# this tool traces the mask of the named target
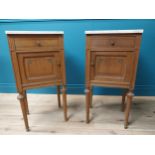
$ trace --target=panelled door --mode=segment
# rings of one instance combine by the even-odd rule
[[[90,76],[91,80],[94,81],[99,82],[99,81],[103,82],[107,82],[120,83],[129,84],[129,83],[131,79],[133,66],[135,54],[135,52],[112,52],[110,51],[106,52],[101,51],[99,52],[95,51],[91,51],[91,55],[90,66],[91,64],[90,71],[91,69]]]
[[[61,71],[60,66],[61,68],[60,52],[56,51],[52,51],[52,52],[33,53],[29,52],[20,53],[20,52],[17,53],[18,61],[21,74],[23,84],[30,83],[40,82],[44,82],[56,80],[60,80],[61,78]]]

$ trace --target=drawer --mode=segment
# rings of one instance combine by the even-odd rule
[[[94,35],[90,37],[89,47],[87,48],[95,49],[99,48],[110,49],[117,49],[115,48],[120,49],[118,48],[124,49],[135,48],[136,38],[135,36],[125,36],[109,35],[111,36],[107,35]]]
[[[36,36],[38,37],[32,36],[18,36],[20,37],[15,37],[14,40],[15,49],[18,50],[33,50],[38,49],[36,50],[46,49],[57,48],[55,49],[62,48],[63,45],[61,43],[60,37],[56,36],[50,37],[42,37],[42,36],[40,37]]]

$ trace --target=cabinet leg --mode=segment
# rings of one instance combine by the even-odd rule
[[[24,97],[25,97],[24,94],[23,92],[23,94],[19,94],[17,97],[17,98],[20,102],[22,112],[24,120],[26,130],[29,131],[29,128],[27,114],[27,108],[26,103]]]
[[[67,100],[66,91],[66,87],[64,85],[61,90],[62,92],[63,102],[64,116],[65,121],[67,121],[68,120],[67,115]]]
[[[128,91],[127,98],[127,102],[125,112],[125,119],[124,128],[127,129],[128,127],[128,123],[129,115],[132,103],[132,101],[134,94],[130,91],[129,93]]]
[[[122,102],[121,107],[121,111],[124,112],[125,108],[125,101],[127,93],[126,91],[122,96]]]
[[[26,91],[24,91],[24,100],[26,107],[27,114],[31,114],[29,112],[29,109],[28,104]]]
[[[93,99],[93,89],[91,87],[90,92],[90,108],[93,108],[93,101],[92,103]]]
[[[86,98],[86,123],[89,123],[90,121],[89,117],[90,113],[90,89],[88,87],[86,90],[85,88]]]
[[[61,104],[60,91],[60,86],[57,86],[57,93],[58,103],[58,107],[61,108]]]

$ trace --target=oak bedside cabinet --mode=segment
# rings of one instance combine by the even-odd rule
[[[19,94],[17,98],[20,102],[26,130],[29,131],[28,119],[27,115],[29,114],[27,99],[26,90],[36,88],[50,86],[57,86],[58,107],[61,107],[60,93],[62,92],[63,101],[64,117],[67,122],[67,114],[66,91],[66,82],[65,67],[64,54],[63,35],[63,31],[6,31],[8,39],[11,56],[14,71],[16,82],[17,90]]]
[[[129,114],[132,102],[134,88],[135,84],[136,74],[137,67],[139,54],[141,38],[143,30],[113,30],[109,31],[85,31],[86,37],[86,91],[85,89],[86,95],[86,120],[89,124],[89,113],[90,107],[92,103],[92,87],[95,86],[111,87],[118,88],[122,88],[125,90],[122,96],[122,111],[126,110],[125,111],[125,118],[124,127],[127,128],[128,126],[128,122]],[[127,102],[125,105],[125,100],[127,97]]]

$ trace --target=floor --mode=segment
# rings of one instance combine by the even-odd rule
[[[85,123],[85,95],[67,95],[68,103],[68,111],[69,121],[64,123],[63,114],[63,108],[58,108],[57,99],[57,95],[52,95],[28,94],[28,97],[30,113],[29,117],[30,132],[26,132],[25,130],[21,112],[20,105],[17,99],[17,94],[0,94],[0,134],[2,135],[7,134],[12,135],[23,134],[27,135],[42,134],[93,134],[97,135],[98,134],[106,135],[104,134],[117,135],[122,135],[126,134],[133,135],[150,135],[155,134],[155,97],[134,97],[131,115],[130,120],[130,124],[128,129],[124,129],[124,122],[123,124],[124,114],[121,110],[121,96],[93,96],[93,107],[91,110],[91,121],[89,125]]]

